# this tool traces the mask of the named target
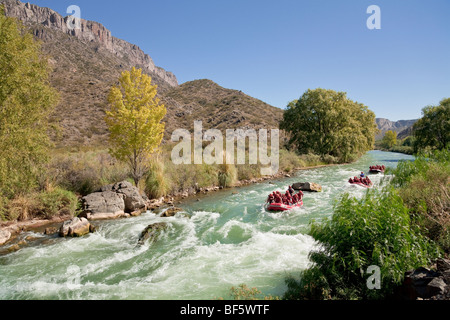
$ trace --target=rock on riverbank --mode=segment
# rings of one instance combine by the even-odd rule
[[[139,190],[129,182],[124,181],[118,183],[109,185],[102,187],[100,191],[90,194],[82,198],[83,212],[81,216],[91,220],[114,219],[126,216],[125,214],[136,215],[146,210],[148,201],[147,197],[140,194]]]
[[[398,290],[396,297],[403,300],[416,300],[420,299],[439,300],[450,300],[450,260],[444,259],[438,259],[436,263],[436,268],[431,269],[425,268],[420,268],[407,272],[402,286]]]
[[[10,232],[7,230],[0,230],[0,245],[2,245],[6,243],[11,237],[11,232]]]

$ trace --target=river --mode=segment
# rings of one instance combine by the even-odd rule
[[[367,190],[347,184],[347,180],[363,171],[368,171],[369,165],[383,164],[387,167],[396,167],[399,160],[410,160],[413,156],[377,151],[370,151],[355,163],[351,164],[300,171],[287,178],[269,181],[236,189],[228,189],[201,197],[188,200],[179,205],[190,217],[179,216],[163,219],[150,212],[136,218],[99,222],[99,231],[82,238],[64,239],[28,232],[21,237],[32,236],[41,240],[16,252],[0,256],[0,299],[86,299],[189,300],[229,298],[230,288],[244,283],[250,287],[257,287],[263,294],[282,295],[286,289],[284,279],[289,275],[298,276],[299,272],[309,266],[308,254],[316,245],[311,237],[306,234],[311,219],[319,220],[332,215],[334,202],[343,192],[349,192],[360,198]],[[265,212],[263,207],[267,194],[275,190],[285,191],[290,184],[307,181],[316,182],[323,186],[323,193],[305,193],[304,207],[287,214]],[[151,223],[166,221],[169,227],[155,244],[137,246],[139,236],[143,229]],[[383,175],[374,176],[370,177],[379,188]]]

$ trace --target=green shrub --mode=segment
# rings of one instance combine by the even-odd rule
[[[401,198],[394,189],[390,188],[379,193],[375,192],[368,192],[366,196],[360,200],[351,197],[347,194],[342,197],[335,207],[333,217],[320,224],[312,223],[310,234],[320,245],[320,249],[310,253],[310,258],[314,265],[303,272],[300,281],[291,278],[287,279],[288,289],[285,298],[296,299],[382,299],[393,293],[394,288],[402,282],[405,272],[413,268],[429,264],[432,258],[438,257],[438,251],[435,246],[422,235],[417,227],[411,223],[409,213]],[[378,266],[381,271],[381,290],[370,290],[367,286],[367,271],[369,266]]]
[[[237,179],[237,170],[235,165],[225,164],[219,166],[218,178],[219,186],[224,187],[224,188],[233,186],[236,183]]]
[[[57,187],[45,191],[25,194],[23,195],[20,194],[7,202],[2,212],[3,219],[11,221],[13,220],[24,221],[36,218],[40,218],[49,219],[58,215],[66,215],[75,216],[79,205],[78,197],[72,192]]]
[[[64,152],[53,155],[48,174],[45,178],[51,177],[51,181],[47,181],[53,186],[59,186],[64,189],[77,193],[83,196],[94,192],[104,185],[110,184],[129,179],[128,169],[124,165],[117,162],[108,154],[106,150],[98,151],[80,151],[73,153],[68,153]]]
[[[8,216],[6,208],[8,203],[8,199],[7,198],[0,195],[0,221],[4,221],[8,220]]]
[[[322,157],[322,161],[327,164],[335,164],[339,163],[339,159],[333,156],[329,155],[325,155],[323,156]]]
[[[44,191],[37,195],[41,209],[41,213],[47,218],[51,218],[57,215],[66,215],[75,216],[78,208],[79,203],[77,196],[73,192],[62,189],[62,188],[57,187],[52,190]]]
[[[304,162],[306,166],[313,166],[322,165],[324,164],[321,158],[321,156],[315,154],[309,153],[310,154],[305,154],[300,156],[300,159]]]
[[[405,203],[409,209],[410,213],[414,220],[421,228],[423,233],[438,244],[446,253],[450,253],[450,217],[448,209],[450,206],[450,155],[447,149],[442,151],[436,151],[427,155],[421,155],[414,160],[416,161],[402,162],[398,165],[397,169],[392,171],[395,176],[393,183],[399,187],[399,193]]]
[[[300,168],[305,167],[305,161],[294,151],[289,151],[285,149],[281,149],[279,155],[280,166],[280,170],[286,172],[290,172],[293,170]]]
[[[34,218],[40,214],[41,208],[40,202],[37,193],[30,193],[24,195],[20,194],[13,198],[8,201],[5,211],[7,219],[11,221],[14,220],[23,221]]]
[[[261,167],[258,165],[238,165],[236,166],[237,172],[237,180],[250,180],[252,179],[261,177]]]
[[[170,185],[166,176],[164,172],[164,165],[161,161],[153,160],[150,165],[150,167],[145,180],[145,192],[149,198],[153,199],[160,198],[167,195],[170,188]]]
[[[233,300],[244,300],[248,301],[255,300],[279,300],[279,297],[270,295],[268,296],[263,295],[261,291],[254,287],[253,288],[249,288],[246,284],[241,284],[237,287],[232,287],[230,290],[230,296],[231,296]]]

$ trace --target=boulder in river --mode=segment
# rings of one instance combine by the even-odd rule
[[[91,224],[89,222],[86,218],[80,218],[76,217],[71,220],[65,221],[61,227],[59,233],[60,236],[63,237],[69,236],[70,237],[80,237],[90,233],[91,228]]]
[[[292,185],[293,189],[296,190],[304,191],[309,192],[322,192],[322,186],[316,183],[310,182],[306,182],[302,183],[300,182]]]
[[[138,245],[142,245],[147,241],[153,242],[157,240],[161,233],[162,232],[167,229],[167,224],[163,222],[164,223],[155,223],[150,225],[145,228],[143,232],[142,232],[138,241]]]
[[[179,212],[183,211],[183,209],[175,207],[171,207],[165,211],[161,214],[161,217],[170,217],[174,216]]]

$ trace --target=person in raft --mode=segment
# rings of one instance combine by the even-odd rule
[[[274,199],[276,204],[277,203],[282,203],[282,198],[280,194],[278,193],[276,193]]]
[[[361,179],[365,178],[365,176],[364,172],[361,172],[360,177]]]
[[[298,203],[302,200],[304,195],[302,191],[300,191],[296,194],[295,195],[295,190],[292,194],[290,189],[288,190],[287,190],[285,194],[281,194],[279,191],[275,191],[271,194],[268,197],[266,203],[272,204],[273,203],[281,203],[287,205],[294,205]]]
[[[291,196],[295,194],[295,191],[292,186],[289,186],[288,190],[291,195]]]

